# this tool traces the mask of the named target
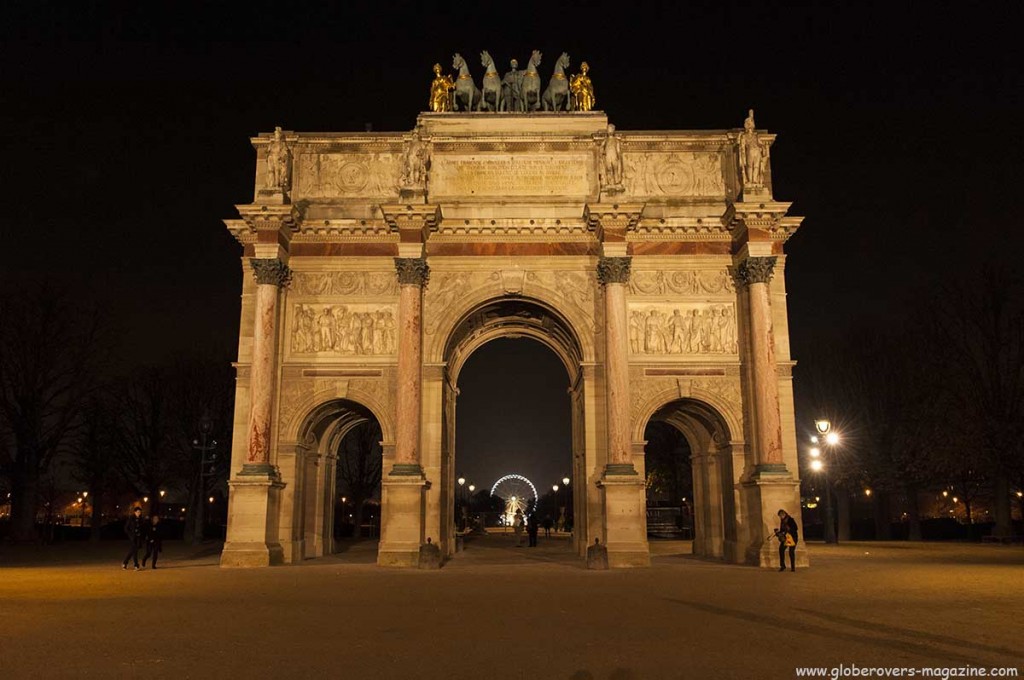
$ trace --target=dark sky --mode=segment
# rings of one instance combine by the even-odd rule
[[[729,5],[669,2],[659,5],[639,3],[326,3],[310,12],[297,3],[52,3],[8,1],[0,6],[0,146],[3,150],[0,285],[12,291],[39,279],[74,285],[103,304],[116,327],[125,367],[199,346],[230,360],[237,335],[240,252],[219,221],[252,196],[254,154],[247,137],[277,125],[297,130],[409,129],[425,102],[433,63],[488,49],[500,63],[542,49],[544,78],[559,51],[589,62],[600,108],[623,130],[739,127],[749,106],[756,109],[758,125],[779,134],[772,156],[776,198],[795,201],[792,212],[808,218],[789,244],[788,287],[794,355],[870,313],[880,319],[900,315],[913,292],[996,260],[1012,261],[1024,244],[1018,208],[1023,160],[1021,3],[847,3],[839,10],[821,3]]]

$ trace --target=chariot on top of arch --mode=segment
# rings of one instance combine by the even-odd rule
[[[539,66],[542,61],[542,52],[533,50],[524,68],[520,70],[518,59],[511,58],[508,71],[502,76],[489,52],[485,50],[480,53],[480,62],[485,71],[479,89],[465,58],[459,52],[453,55],[452,67],[457,75],[443,74],[440,64],[433,64],[434,78],[430,86],[429,107],[432,112],[484,111],[518,113],[530,113],[538,111],[592,111],[596,100],[587,62],[581,62],[578,73],[567,77],[566,72],[570,67],[570,56],[564,52],[556,59],[546,88],[541,89]]]

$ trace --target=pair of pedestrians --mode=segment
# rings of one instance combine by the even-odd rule
[[[152,559],[151,565],[152,569],[157,569],[157,558],[162,549],[162,538],[159,526],[160,518],[156,515],[151,516],[147,522],[142,516],[142,511],[140,507],[134,507],[132,516],[125,523],[125,532],[130,542],[130,548],[122,563],[122,569],[127,569],[129,561],[133,562],[135,571],[140,569],[138,553],[144,546],[146,550],[142,562],[142,567],[146,567],[146,562]]]

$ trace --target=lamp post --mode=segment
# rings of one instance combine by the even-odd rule
[[[465,490],[466,479],[463,477],[459,477],[458,479],[460,503],[459,519],[462,531],[465,529],[466,519],[466,509],[465,505],[466,501]]]
[[[834,544],[838,542],[834,523],[832,495],[828,466],[821,462],[815,454],[815,450],[820,453],[820,449],[816,448],[811,449],[812,461],[812,469],[824,471],[825,494],[824,541],[828,544]],[[825,419],[815,420],[815,427],[818,434],[812,441],[823,446],[828,445],[830,450],[838,441],[838,435],[832,431],[831,421]],[[814,462],[819,461],[816,467]]]
[[[564,532],[568,522],[568,505],[569,497],[568,499],[570,478],[567,476],[562,478],[562,487],[564,495],[564,504],[562,507],[562,528]]]
[[[204,413],[199,422],[199,438],[193,440],[193,447],[199,454],[199,471],[196,481],[196,488],[193,495],[196,500],[193,506],[195,511],[193,518],[193,542],[202,543],[204,536],[204,505],[203,500],[206,495],[205,478],[213,475],[212,465],[216,458],[214,451],[217,446],[217,441],[209,439],[214,424],[208,415]]]

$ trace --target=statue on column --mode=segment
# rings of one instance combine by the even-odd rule
[[[453,110],[453,101],[452,92],[455,87],[454,81],[450,75],[442,75],[442,69],[439,63],[435,63],[433,67],[434,79],[431,84],[429,104],[430,110],[434,112],[449,112]]]
[[[285,193],[290,189],[291,173],[291,151],[287,143],[284,139],[282,127],[275,127],[274,135],[267,148],[266,186],[270,189],[278,189]]]
[[[571,76],[569,83],[572,99],[572,110],[577,111],[591,111],[596,103],[596,99],[594,93],[592,83],[588,75],[589,65],[585,61],[580,64],[580,73]]]
[[[419,126],[413,132],[410,138],[406,143],[403,159],[401,182],[401,189],[422,192],[425,187],[427,155],[426,143],[422,140]]]
[[[603,145],[603,165],[602,190],[611,193],[621,192],[623,188],[623,163],[620,140],[615,133],[615,126],[610,123],[607,127],[607,133]]]
[[[744,185],[753,188],[760,188],[764,186],[764,176],[768,158],[768,142],[761,139],[755,128],[754,111],[750,109],[744,123],[744,131],[739,135],[738,142],[739,157],[743,178]]]

